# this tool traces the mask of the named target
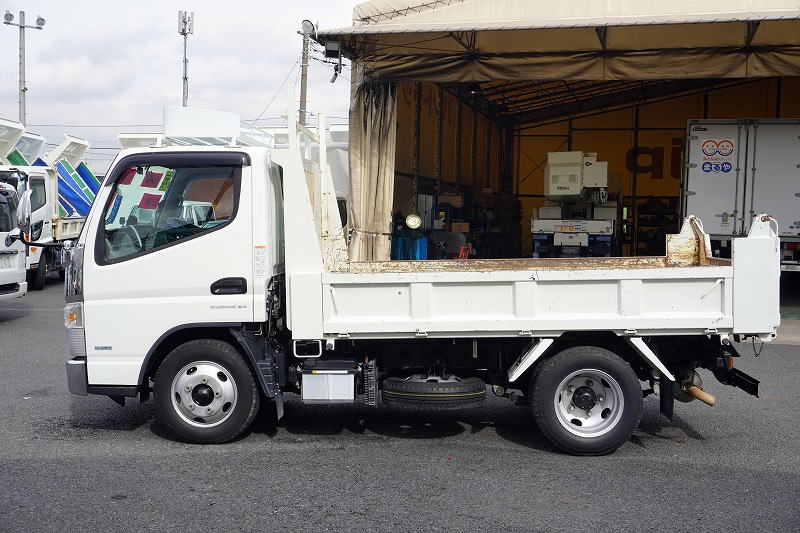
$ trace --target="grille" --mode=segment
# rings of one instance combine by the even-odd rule
[[[71,358],[78,357],[86,357],[86,351],[84,329],[68,329],[68,341]]]

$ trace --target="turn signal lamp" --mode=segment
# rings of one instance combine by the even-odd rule
[[[83,328],[83,314],[82,303],[73,303],[65,306],[64,311],[64,324],[67,329],[74,329]]]

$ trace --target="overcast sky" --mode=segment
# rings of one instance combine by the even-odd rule
[[[177,11],[183,9],[195,12],[195,33],[189,36],[189,106],[238,112],[244,120],[258,117],[293,68],[287,83],[299,87],[298,66],[302,38],[296,34],[304,17],[318,23],[321,28],[349,26],[355,0],[297,0],[293,1],[251,0],[139,0],[130,3],[117,0],[7,0],[0,8],[13,11],[17,23],[20,9],[25,10],[28,24],[33,24],[39,13],[47,20],[43,30],[26,30],[27,80],[27,113],[29,129],[47,137],[48,143],[60,143],[65,132],[91,141],[90,163],[96,171],[104,172],[114,152],[106,148],[116,147],[116,135],[121,131],[159,131],[159,127],[132,127],[128,125],[161,125],[164,105],[180,105],[182,92],[182,37],[177,34]],[[333,85],[329,82],[332,72],[320,62],[310,61],[309,110],[345,118],[348,106],[349,70]],[[18,28],[4,25],[0,30],[0,117],[18,119]],[[286,110],[285,86],[263,117],[277,117]],[[80,128],[75,126],[110,126],[114,128]]]

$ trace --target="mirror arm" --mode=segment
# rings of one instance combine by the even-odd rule
[[[18,236],[14,236],[10,235],[7,237],[13,240],[18,240],[23,243],[24,246],[29,247],[33,246],[45,248],[63,248],[65,244],[61,243],[39,243],[27,241],[25,238],[25,234],[23,232]]]

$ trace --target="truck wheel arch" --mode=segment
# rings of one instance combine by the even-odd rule
[[[148,379],[154,376],[163,359],[176,347],[188,341],[203,338],[215,339],[228,343],[239,351],[253,371],[252,363],[237,339],[231,334],[230,329],[241,329],[242,323],[191,323],[173,327],[162,334],[148,351],[142,363],[137,385],[143,388],[148,387]]]
[[[570,348],[580,346],[589,346],[601,348],[617,355],[628,363],[641,379],[646,379],[648,365],[641,355],[634,350],[624,339],[612,332],[593,331],[591,332],[572,332],[566,333],[556,339],[535,362],[534,364],[515,380],[516,384],[526,383],[530,378],[544,362],[559,353]]]

